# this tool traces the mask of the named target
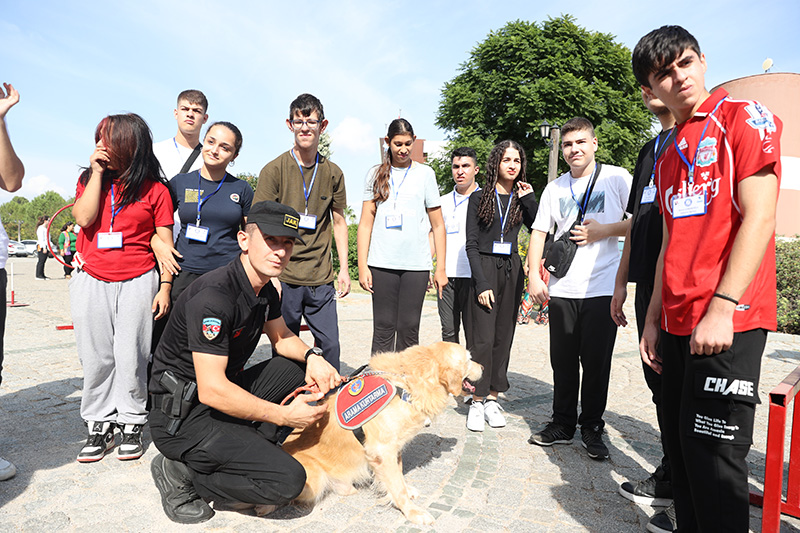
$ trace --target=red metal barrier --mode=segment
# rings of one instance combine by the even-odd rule
[[[750,493],[750,503],[763,506],[762,517],[762,533],[778,533],[780,526],[780,517],[781,513],[800,518],[800,444],[800,410],[796,405],[793,413],[786,500],[783,499],[784,442],[786,433],[786,419],[787,409],[800,389],[800,365],[784,379],[769,395],[769,415],[765,469],[764,491],[763,496],[756,493]],[[795,428],[799,431],[796,435]]]

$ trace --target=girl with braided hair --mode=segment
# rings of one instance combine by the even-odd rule
[[[503,427],[506,423],[497,399],[499,393],[508,390],[507,368],[524,279],[521,261],[518,253],[517,236],[523,223],[529,228],[533,223],[538,207],[531,185],[526,182],[526,159],[524,150],[518,143],[506,139],[492,149],[487,162],[486,186],[472,194],[469,200],[466,227],[466,250],[472,273],[472,282],[467,319],[472,328],[471,341],[468,347],[474,360],[484,366],[483,377],[475,383],[475,391],[467,420],[467,428],[473,431],[483,431],[486,421],[492,427]]]

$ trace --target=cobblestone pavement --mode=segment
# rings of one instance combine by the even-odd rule
[[[4,381],[0,390],[0,454],[17,465],[17,477],[0,483],[0,531],[165,531],[180,530],[409,532],[413,531],[640,532],[656,509],[631,503],[616,494],[621,481],[644,479],[661,457],[654,410],[641,372],[634,324],[618,331],[606,418],[611,457],[607,462],[591,461],[577,439],[573,445],[544,448],[527,444],[527,437],[549,419],[552,386],[547,327],[532,324],[518,327],[511,357],[510,388],[502,402],[509,425],[472,434],[465,427],[466,406],[456,400],[409,444],[404,453],[406,479],[420,490],[420,503],[437,518],[431,528],[416,527],[367,487],[348,497],[330,495],[312,510],[286,507],[263,519],[234,512],[220,512],[207,523],[181,527],[167,520],[148,469],[156,451],[145,428],[146,454],[138,461],[120,462],[112,454],[96,464],[78,464],[74,458],[85,440],[85,430],[79,415],[82,376],[72,330],[58,331],[55,326],[70,324],[67,280],[34,281],[34,259],[12,258],[7,268],[17,301],[29,306],[9,308],[6,328]],[[343,374],[367,362],[371,337],[371,302],[367,295],[353,294],[339,302]],[[767,393],[800,363],[800,338],[771,334],[763,362],[760,396],[766,402]],[[760,489],[763,479],[767,418],[766,404],[759,406],[754,445],[749,457],[752,487]],[[421,343],[435,342],[440,334],[435,302],[427,301],[422,312]],[[783,517],[782,531],[800,531],[800,521]],[[751,507],[751,529],[760,530],[761,509]],[[61,266],[51,259],[46,268],[49,276],[61,276]],[[263,341],[256,355],[265,358],[269,346]]]

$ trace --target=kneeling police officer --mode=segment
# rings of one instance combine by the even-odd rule
[[[298,496],[306,481],[304,468],[277,445],[281,428],[302,428],[322,417],[326,407],[312,404],[342,381],[338,373],[323,357],[319,348],[310,348],[286,327],[280,311],[280,299],[270,279],[279,276],[290,260],[295,240],[301,240],[298,231],[299,216],[295,209],[267,200],[251,206],[244,231],[237,232],[242,253],[236,260],[195,280],[178,298],[155,354],[149,388],[151,396],[150,424],[153,441],[161,453],[153,461],[151,470],[167,516],[177,523],[198,523],[213,517],[214,512],[207,502],[213,501],[215,508],[238,509],[252,507],[257,514],[264,515]],[[279,355],[246,369],[242,369],[258,344],[263,330]],[[284,407],[277,403],[303,384],[317,384],[320,393],[302,395]]]

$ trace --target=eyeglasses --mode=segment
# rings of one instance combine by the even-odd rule
[[[291,121],[293,128],[299,129],[306,125],[311,129],[316,129],[319,125],[321,121],[314,119],[305,120],[295,119]]]

